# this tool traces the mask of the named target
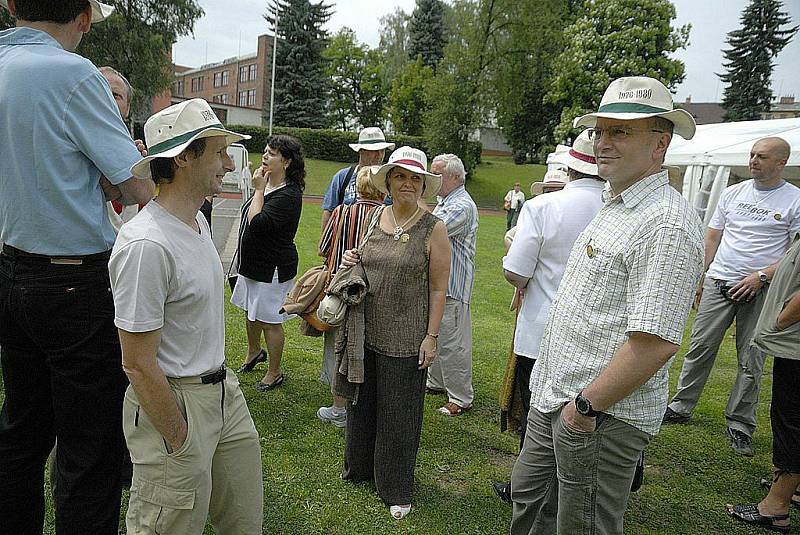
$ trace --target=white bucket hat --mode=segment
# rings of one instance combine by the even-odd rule
[[[349,144],[350,148],[356,152],[363,150],[367,150],[374,151],[387,149],[391,150],[395,148],[395,144],[386,142],[384,134],[380,128],[376,127],[369,127],[361,130],[359,134],[358,143],[353,144]]]
[[[560,189],[564,187],[569,180],[567,173],[565,171],[558,169],[547,171],[542,181],[532,183],[530,190],[532,196],[541,195],[544,191],[545,188],[552,189]]]
[[[568,150],[556,155],[553,159],[554,162],[562,164],[574,170],[584,174],[598,176],[598,170],[594,154],[593,142],[589,138],[588,130],[584,130],[576,139],[572,146]]]
[[[575,119],[573,125],[577,126],[595,127],[597,118],[603,118],[625,120],[633,120],[652,117],[663,117],[674,124],[674,132],[687,140],[693,137],[697,126],[692,116],[686,110],[674,108],[671,92],[661,83],[655,79],[648,77],[624,77],[613,81],[606,90],[603,96],[597,112],[584,115]]]
[[[389,194],[385,182],[386,175],[392,168],[397,166],[417,174],[422,175],[425,179],[425,190],[423,195],[428,196],[436,195],[439,191],[442,182],[441,175],[434,174],[427,171],[427,157],[423,151],[406,146],[403,146],[394,151],[390,156],[389,161],[372,173],[370,178],[373,186],[385,194]]]
[[[246,139],[251,139],[249,135],[239,134],[229,130],[225,129],[205,99],[196,98],[179,103],[164,109],[151,116],[144,125],[145,140],[149,155],[131,167],[132,175],[141,178],[151,178],[149,162],[156,158],[171,158],[180,154],[196,139],[218,136],[225,136],[227,144]]]
[[[112,14],[115,8],[110,5],[104,4],[96,0],[88,0],[92,8],[92,23],[102,22]],[[8,10],[8,0],[0,0],[0,5]]]

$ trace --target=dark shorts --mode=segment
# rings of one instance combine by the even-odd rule
[[[772,400],[770,412],[773,437],[773,464],[777,469],[796,474],[800,474],[800,387],[800,360],[774,358]]]

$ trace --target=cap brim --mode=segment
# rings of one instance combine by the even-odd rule
[[[212,127],[198,133],[182,144],[159,153],[154,154],[150,154],[132,166],[130,170],[133,177],[144,179],[152,179],[149,162],[157,158],[171,158],[177,156],[182,152],[194,141],[198,139],[219,136],[226,136],[226,146],[238,141],[250,139],[251,135],[240,134],[229,130],[216,127]]]
[[[393,150],[395,147],[395,143],[381,142],[380,143],[364,144],[354,143],[356,144],[349,144],[349,146],[353,151],[358,152],[361,150],[368,150],[372,151],[383,150]]]
[[[394,163],[388,163],[383,165],[376,171],[370,175],[370,180],[373,186],[386,195],[390,194],[385,185],[385,177],[389,170],[394,167],[400,167],[413,173],[421,175],[425,177],[425,190],[422,195],[428,197],[437,195],[441,187],[442,182],[441,175],[434,174],[409,165]]]
[[[589,127],[594,127],[598,118],[602,118],[620,120],[634,120],[655,117],[662,117],[673,123],[674,127],[674,132],[687,140],[691,139],[694,135],[696,130],[696,125],[694,119],[691,114],[684,110],[678,108],[670,111],[651,113],[617,112],[619,113],[601,112],[590,113],[579,117],[574,120],[573,125],[576,128],[580,126]]]

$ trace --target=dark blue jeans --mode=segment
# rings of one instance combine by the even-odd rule
[[[52,264],[48,259],[19,254],[5,249],[0,259],[0,339],[5,398],[0,416],[0,533],[42,534],[44,519],[44,469],[46,460],[57,437],[56,534],[118,534],[120,506],[120,465],[126,452],[121,422],[123,397],[127,381],[122,370],[119,341],[113,321],[114,309],[107,268],[107,255],[97,255],[77,265]]]

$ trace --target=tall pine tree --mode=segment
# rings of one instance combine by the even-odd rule
[[[717,75],[727,84],[724,91],[723,106],[726,110],[724,121],[753,120],[759,119],[761,112],[769,111],[772,94],[770,87],[772,70],[775,65],[772,61],[789,42],[798,30],[798,26],[786,28],[790,20],[787,14],[781,11],[782,2],[775,0],[752,0],[743,12],[740,19],[742,28],[729,32],[727,42],[731,47],[723,51],[726,61],[724,65],[727,73]]]
[[[418,55],[422,57],[423,64],[435,70],[438,63],[444,55],[444,48],[447,42],[445,31],[446,31],[444,18],[445,12],[445,6],[441,0],[417,0],[415,8],[411,16],[408,27],[409,38],[408,51],[410,59],[414,61]]]
[[[328,79],[325,72],[326,61],[322,55],[328,43],[328,33],[322,28],[331,16],[331,6],[323,1],[314,4],[308,0],[276,0],[263,17],[273,25],[276,3],[278,10],[278,41],[276,65],[274,124],[289,127],[323,128],[328,126],[327,96],[329,89]]]

